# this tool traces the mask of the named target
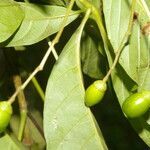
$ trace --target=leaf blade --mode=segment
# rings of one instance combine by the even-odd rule
[[[47,143],[47,149],[88,149],[107,149],[101,133],[97,129],[94,122],[90,109],[85,106],[84,101],[84,90],[81,72],[80,66],[80,62],[79,58],[80,58],[79,52],[80,46],[80,41],[83,25],[74,33],[74,34],[69,41],[65,47],[54,67],[49,79],[47,86],[45,103],[44,110],[44,130]]]
[[[104,68],[104,64],[103,66],[101,65],[106,63],[104,63],[104,59],[98,50],[98,48],[100,48],[100,46],[99,46],[97,41],[96,40],[98,39],[93,38],[89,35],[86,32],[84,36],[82,36],[81,45],[81,52],[82,68],[83,72],[89,76],[93,78],[98,79],[103,78],[103,72],[101,68]]]
[[[5,135],[4,136],[0,138],[0,145],[1,149],[10,150],[18,150],[23,149],[21,150],[26,150],[26,148],[20,143],[15,139],[12,138],[7,134]]]
[[[104,1],[103,2],[103,8],[104,14],[108,36],[109,39],[115,52],[117,51],[125,34],[127,30],[130,16],[130,1],[126,0],[128,1],[117,0],[117,1],[110,0],[106,0]]]
[[[1,43],[7,40],[17,29],[20,25],[22,21],[23,17],[24,19],[24,14],[21,8],[20,9],[20,5],[15,2],[11,1],[1,1],[0,4],[0,10],[1,14],[0,21],[0,43]]]
[[[138,12],[137,19],[134,20],[133,24],[133,28],[130,39],[129,38],[129,43],[122,51],[119,61],[119,63],[111,75],[113,84],[120,106],[122,106],[122,104],[128,96],[132,94],[135,90],[139,91],[144,90],[150,90],[150,72],[149,74],[150,66],[150,44],[149,37],[143,34],[141,30],[142,28],[148,21],[149,20],[145,10],[144,9],[140,2],[137,2],[136,8],[135,12]],[[133,127],[145,143],[150,147],[149,136],[150,138],[150,129],[147,123],[145,122],[150,120],[146,120],[142,117],[134,120],[130,119],[129,120]],[[109,7],[107,11],[107,5],[106,1],[104,1],[105,7],[104,9],[106,24],[107,29],[111,44],[112,44],[114,49],[118,47],[119,43],[116,39],[115,36],[115,32],[116,26],[111,26],[111,20],[113,20],[113,22],[118,21],[118,18],[115,18],[116,16],[112,14]],[[106,52],[109,63],[109,66],[111,66],[114,59],[115,54],[110,52]],[[107,17],[108,12],[112,15],[113,15],[111,18],[109,14]],[[128,25],[128,22],[124,22],[124,24]],[[127,27],[123,32],[125,33],[127,29]],[[119,2],[119,0],[114,2],[115,3]],[[130,11],[128,9],[128,7],[126,11]],[[118,40],[118,36],[116,35],[116,36]],[[127,2],[124,1],[126,4]]]
[[[18,31],[12,39],[8,44],[7,47],[14,46],[30,45],[40,41],[49,36],[57,32],[59,29],[61,25],[63,19],[66,12],[66,8],[59,6],[50,6],[46,5],[44,6],[40,5],[28,4],[20,3],[21,6],[25,13],[25,17]],[[69,18],[66,24],[67,25],[71,22],[77,18],[80,13],[80,11],[74,12],[72,11],[69,16]]]

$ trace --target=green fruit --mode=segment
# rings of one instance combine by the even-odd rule
[[[0,104],[0,133],[4,131],[8,125],[12,114],[12,108],[11,104],[7,101],[1,101]]]
[[[124,102],[122,106],[122,109],[125,114],[128,118],[134,118],[139,117],[146,113],[148,110],[150,106],[150,91],[142,91],[138,93],[136,93],[128,97]]]
[[[102,80],[98,80],[96,81],[88,87],[86,91],[85,92],[85,102],[86,106],[90,106],[89,107],[94,105],[100,102],[102,99],[104,95],[107,88],[106,82],[103,82]]]

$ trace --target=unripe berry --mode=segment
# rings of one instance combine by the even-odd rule
[[[141,92],[133,94],[127,98],[124,102],[122,106],[122,109],[125,114],[128,118],[134,118],[139,117],[146,113],[148,110],[150,106],[150,91],[141,91]]]
[[[12,108],[11,104],[7,101],[1,101],[0,104],[0,133],[4,131],[8,125],[12,114]]]
[[[90,106],[89,107],[94,105],[100,102],[102,99],[104,95],[107,88],[106,82],[103,82],[102,80],[98,80],[96,81],[88,87],[86,91],[85,92],[85,102],[86,106]]]

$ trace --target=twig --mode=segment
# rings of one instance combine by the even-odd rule
[[[58,60],[58,55],[54,47],[53,46],[52,51],[53,55],[56,61]],[[47,39],[49,47],[51,44],[51,42],[48,37]]]
[[[25,88],[35,75],[40,71],[42,71],[49,56],[51,52],[54,47],[54,45],[58,43],[64,29],[64,27],[68,18],[70,12],[73,6],[75,0],[71,0],[71,1],[67,9],[66,14],[62,22],[61,27],[59,31],[54,39],[51,43],[50,45],[49,43],[50,46],[47,51],[38,67],[37,67],[27,79],[22,85],[23,86],[20,86],[10,98],[8,101],[11,103],[13,103],[14,102],[16,97],[20,91],[25,89]]]
[[[109,51],[109,47],[110,43],[107,37],[107,33],[106,32],[102,21],[102,17],[100,16],[99,11],[92,3],[87,0],[79,0],[88,10],[90,7],[92,15],[92,16],[95,21],[97,24],[100,31],[101,35],[104,45],[105,50]]]
[[[21,141],[23,136],[25,126],[27,117],[27,106],[25,96],[23,91],[21,90],[18,94],[18,100],[20,111],[20,122],[18,136],[18,140]],[[22,85],[21,77],[19,75],[15,75],[14,77],[13,75],[13,80],[16,90]]]

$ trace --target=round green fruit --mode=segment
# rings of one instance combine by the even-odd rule
[[[106,82],[103,82],[102,80],[98,80],[96,81],[88,87],[86,91],[85,92],[85,102],[86,106],[87,106],[89,107],[94,105],[100,102],[102,99],[104,95],[107,88]]]
[[[124,102],[122,106],[122,109],[125,114],[128,118],[136,118],[141,116],[147,112],[150,106],[150,91],[141,91],[141,92],[133,94],[127,98]]]
[[[6,127],[8,126],[12,113],[12,108],[11,104],[7,101],[1,101],[0,104],[0,133],[4,131],[5,131]]]

